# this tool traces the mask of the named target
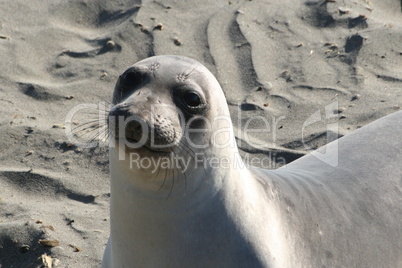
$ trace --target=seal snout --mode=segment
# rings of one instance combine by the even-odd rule
[[[134,104],[120,103],[111,108],[108,119],[109,123],[109,127],[112,136],[119,141],[124,141],[125,145],[135,144],[135,148],[145,147],[153,151],[163,151],[170,152],[175,143],[177,136],[174,126],[169,118],[167,118],[160,114],[154,114],[147,110],[136,111],[134,108]]]

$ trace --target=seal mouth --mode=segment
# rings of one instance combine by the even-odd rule
[[[173,150],[173,146],[165,147],[157,148],[159,147],[151,147],[149,143],[142,144],[139,146],[130,146],[130,144],[138,144],[139,142],[137,139],[129,137],[124,137],[124,140],[128,142],[127,143],[125,147],[130,151],[142,152],[145,151],[157,154],[164,154],[162,155],[170,154]],[[121,138],[116,137],[116,140],[121,140]]]
[[[127,125],[127,126],[124,130],[120,130],[117,123],[114,127],[114,131],[111,132],[116,142],[124,144],[127,151],[142,152],[148,152],[162,154],[167,154],[172,152],[175,146],[174,139],[170,137],[170,139],[166,140],[163,135],[154,135],[153,141],[151,141],[153,135],[145,135],[142,130],[141,127],[134,122]]]

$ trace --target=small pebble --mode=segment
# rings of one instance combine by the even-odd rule
[[[179,46],[183,43],[181,41],[176,38],[174,40],[174,44],[177,46]]]
[[[100,77],[102,79],[106,78],[108,75],[106,72],[103,72]]]
[[[359,99],[361,97],[359,96],[361,95],[358,94],[354,95],[351,99],[351,101],[354,101]]]
[[[60,242],[59,241],[54,239],[55,240],[47,239],[40,239],[39,242],[42,246],[49,247],[53,247],[60,246]]]
[[[269,90],[274,88],[273,87],[272,83],[268,82],[266,82],[264,83],[265,87],[266,88]]]
[[[49,225],[47,226],[44,225],[40,227],[43,229],[47,229],[46,228],[52,231],[55,231],[55,228],[51,225]]]
[[[163,24],[162,23],[158,23],[154,28],[154,30],[162,30],[163,28]]]
[[[137,27],[143,28],[143,24],[139,23],[135,23],[133,24]]]
[[[82,249],[74,245],[70,244],[68,245],[73,248],[74,252],[80,252],[81,250]]]
[[[54,128],[58,128],[65,129],[66,128],[65,125],[61,124],[55,124],[51,127]]]
[[[42,254],[37,260],[37,263],[39,263],[42,265],[39,267],[43,267],[47,268],[50,267],[54,267],[53,264],[54,259],[50,256],[49,256],[45,253],[46,254]]]
[[[141,31],[144,33],[149,33],[149,32],[148,28],[145,27],[141,27]]]
[[[338,108],[339,109],[333,111],[334,114],[338,114],[342,113],[347,109],[345,107],[342,107]]]
[[[113,49],[116,45],[114,41],[110,40],[108,42],[107,40],[106,47],[109,49]]]
[[[349,14],[350,12],[350,11],[346,9],[338,8],[338,11],[340,15]]]

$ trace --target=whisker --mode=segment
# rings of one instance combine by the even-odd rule
[[[163,181],[160,187],[157,192],[159,192],[163,187],[167,179],[167,169],[165,169],[166,173],[165,171],[165,176]]]
[[[109,131],[108,127],[103,127],[103,129],[100,133],[99,137],[102,137],[101,141],[102,140],[104,142],[106,142],[108,140],[109,136]]]
[[[98,139],[99,135],[98,133],[95,133],[88,141],[86,144],[87,146],[92,144],[93,142],[94,144],[97,139]],[[100,143],[98,142],[96,143],[98,144]],[[95,146],[91,146],[89,147],[93,147]]]
[[[167,198],[169,198],[173,190],[175,181],[175,174],[174,170],[175,172],[175,168],[173,165],[172,172],[173,172],[172,181],[171,187],[169,192]]]
[[[186,171],[181,164],[179,160],[178,163],[180,167],[180,169],[183,171],[181,172],[184,176],[184,179],[185,191],[187,191],[187,184]]]
[[[196,154],[190,146],[186,144],[182,141],[180,140],[178,144],[178,148],[179,146],[183,149],[187,151],[185,152],[188,152],[187,149],[191,151],[194,157],[193,158],[195,162],[196,160]],[[204,163],[202,163],[202,168],[204,172],[205,177],[208,178],[207,175],[207,174]]]
[[[153,182],[155,182],[156,181],[158,176],[160,172],[160,168],[161,169],[159,166],[157,173],[155,177],[152,181]]]
[[[89,126],[87,125],[98,123],[98,125],[100,125],[102,124],[99,124],[99,120],[93,120],[91,121],[90,121],[80,124],[73,128],[72,127],[72,131],[74,131],[80,128],[80,127]]]
[[[90,132],[100,129],[102,127],[104,127],[96,123],[93,123],[93,124],[82,129],[76,129],[72,131],[74,135],[79,135],[81,133],[85,133],[83,134]]]
[[[193,67],[193,71],[192,69],[189,73],[188,72],[186,76],[188,77],[189,76],[201,65],[197,63],[196,63],[194,69]]]
[[[93,117],[106,116],[109,112],[109,110],[102,110],[96,109],[95,111],[95,108],[90,109],[92,110],[86,111],[81,111],[81,113],[86,115],[87,116],[95,116]]]
[[[77,133],[73,133],[76,138],[81,139],[85,139],[85,137],[91,138],[93,133],[98,134],[99,134],[100,137],[100,133],[104,132],[104,127],[100,127],[102,128],[95,128],[88,130],[84,131],[86,132],[82,131],[81,131]]]
[[[190,157],[191,155],[192,154],[195,158],[195,154],[196,155],[194,151],[190,148],[186,148],[185,144],[186,145],[187,144],[182,143],[184,142],[180,140],[175,140],[178,142],[177,145],[179,147],[185,151],[186,151],[186,152]],[[190,150],[190,152],[187,150],[188,149]]]
[[[183,145],[186,149],[190,150],[194,156],[195,158],[196,154],[191,147],[187,144],[186,144],[181,140],[178,142]]]
[[[82,144],[81,151],[85,157],[89,162],[86,164],[90,165],[96,158],[96,163],[104,167],[107,162],[107,158],[106,153],[108,149],[107,146],[100,145],[109,139],[109,134],[107,121],[110,108],[110,102],[104,100],[100,102],[93,108],[89,107],[78,112],[74,115],[70,122],[65,122],[69,127],[71,137],[75,139],[77,145]]]

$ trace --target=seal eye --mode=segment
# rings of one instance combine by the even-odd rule
[[[139,86],[143,83],[143,79],[141,74],[138,72],[132,71],[128,71],[121,75],[120,80],[121,91],[125,91],[131,89],[133,89]]]
[[[186,94],[183,99],[184,102],[188,107],[193,108],[199,107],[202,103],[200,98],[199,95],[193,92],[190,92]]]

